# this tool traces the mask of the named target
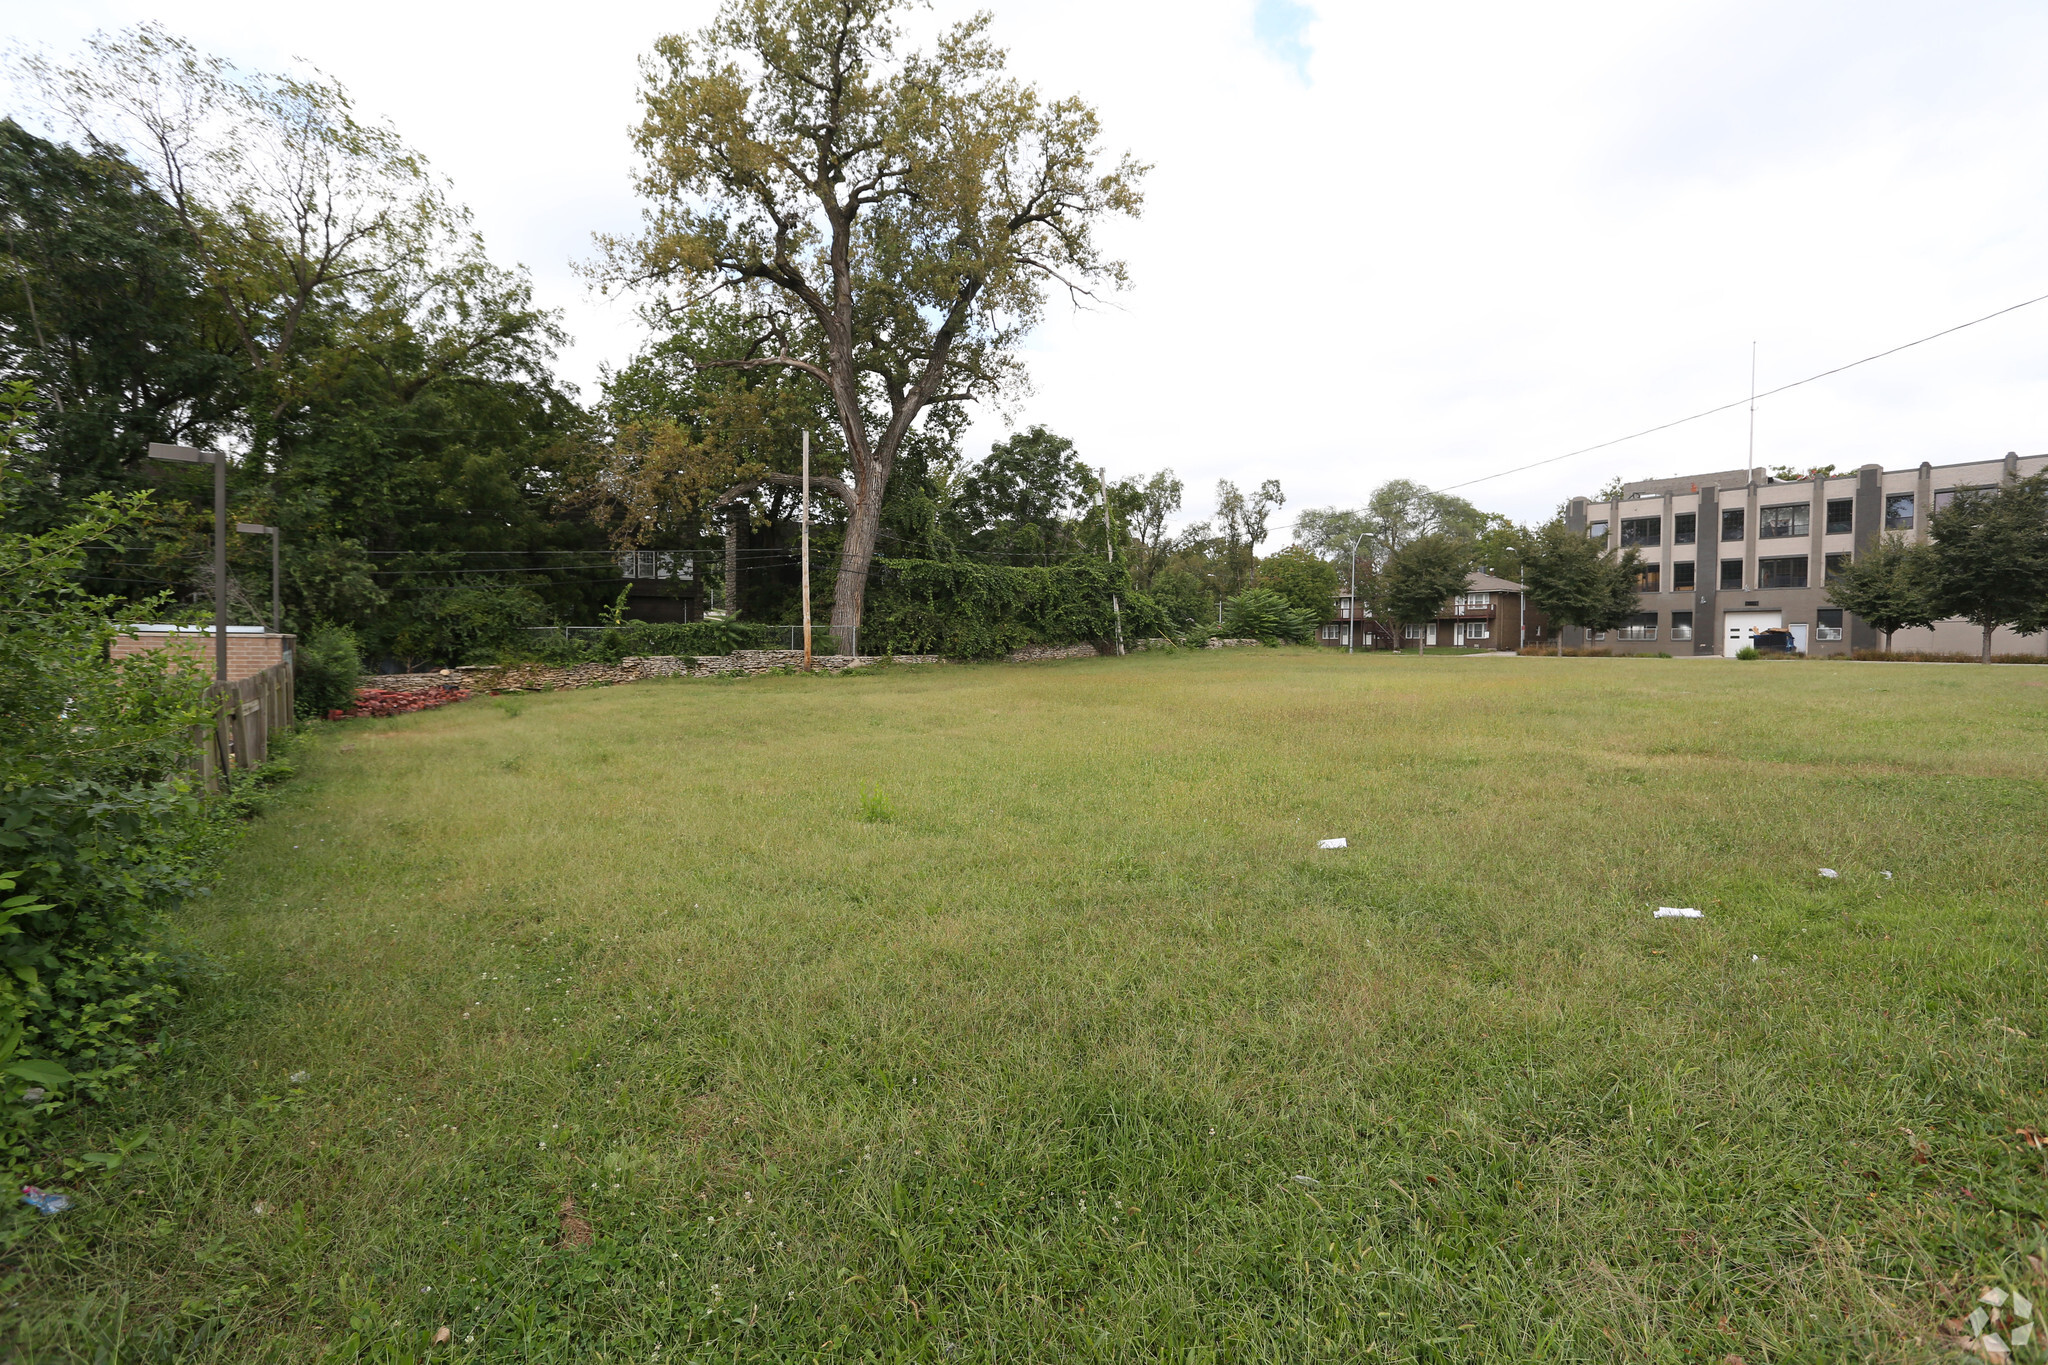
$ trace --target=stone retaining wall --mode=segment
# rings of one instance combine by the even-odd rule
[[[1006,657],[1009,662],[1027,662],[1044,660],[1086,657],[1096,657],[1108,651],[1093,643],[1080,643],[1062,646],[1052,645],[1040,645],[1028,646],[1010,653]]]
[[[469,666],[426,673],[364,675],[363,686],[406,693],[457,684],[477,692],[564,690],[627,683],[655,677],[753,676],[802,667],[801,650],[746,650],[720,656],[653,656],[624,658],[617,663],[589,662],[570,665],[539,664]],[[1098,656],[1103,652],[1098,645],[1087,643],[1063,646],[1031,646],[1008,655],[1011,662]],[[834,673],[882,662],[875,656],[817,655],[813,666]],[[892,664],[921,665],[945,662],[941,656],[886,655]],[[1258,640],[1207,640],[1207,648],[1258,646]],[[1133,641],[1132,648],[1164,647],[1168,641]]]
[[[616,663],[590,662],[568,665],[536,663],[463,667],[431,673],[366,676],[363,685],[394,691],[413,691],[455,684],[480,692],[564,690],[620,684],[658,677],[754,676],[786,669],[801,669],[803,657],[801,650],[754,650],[719,656],[654,656],[625,658]],[[883,660],[870,656],[817,656],[812,659],[815,667],[835,673],[849,668],[871,666]],[[943,662],[938,656],[886,656],[894,664],[929,664]]]

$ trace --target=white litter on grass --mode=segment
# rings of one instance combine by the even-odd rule
[[[1653,913],[1653,918],[1686,918],[1690,919],[1703,918],[1703,912],[1695,908],[1659,907]]]
[[[1320,840],[1316,846],[1320,849],[1343,849],[1348,848],[1348,840],[1341,837],[1337,838]]]
[[[1893,873],[1887,870],[1881,873],[1884,879],[1889,880],[1893,879]]]
[[[1836,870],[1828,868],[1821,868],[1817,870],[1821,877],[1833,879],[1838,878],[1839,874]]]
[[[1291,1177],[1294,1182],[1309,1188],[1319,1187],[1321,1182],[1315,1178],[1310,1176],[1297,1174]]]

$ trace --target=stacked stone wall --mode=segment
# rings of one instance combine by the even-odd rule
[[[801,650],[755,650],[719,656],[662,656],[628,657],[616,663],[590,662],[567,665],[533,663],[469,666],[429,673],[380,675],[365,679],[365,686],[408,692],[455,684],[477,691],[549,691],[613,685],[661,677],[751,676],[802,669],[803,655]],[[938,656],[831,656],[813,656],[814,668],[835,673],[882,663],[919,665],[943,662]]]

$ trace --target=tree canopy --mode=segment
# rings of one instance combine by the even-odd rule
[[[663,37],[643,66],[640,190],[649,203],[643,233],[604,239],[598,273],[609,285],[731,295],[750,321],[751,342],[705,364],[802,371],[830,392],[847,469],[848,514],[831,617],[835,630],[857,628],[894,464],[913,426],[928,409],[1001,396],[1020,376],[1017,344],[1042,316],[1050,286],[1078,299],[1125,283],[1124,265],[1102,254],[1094,230],[1104,217],[1138,214],[1143,167],[1127,156],[1103,168],[1098,117],[1078,98],[1048,99],[1006,74],[1006,54],[988,39],[986,14],[950,27],[930,51],[899,52],[905,0],[730,0],[701,33]]]
[[[1439,530],[1411,539],[1390,555],[1379,575],[1378,592],[1380,608],[1391,623],[1402,627],[1432,621],[1458,592],[1463,591],[1472,569],[1469,544],[1457,536]],[[1423,640],[1418,638],[1418,654],[1424,649]]]
[[[1925,554],[1894,531],[1854,557],[1825,584],[1828,599],[1871,625],[1884,636],[1884,648],[1888,653],[1896,630],[1930,625],[1937,613],[1929,591],[1929,577]]]
[[[2048,624],[2048,475],[2037,475],[1996,488],[1962,493],[1930,518],[1926,578],[1932,610],[1938,616],[1964,618],[1981,629],[1981,661],[1990,663],[1994,631],[2002,625],[2024,635],[2036,633]]]
[[[1632,546],[1612,558],[1601,541],[1571,528],[1559,518],[1542,527],[1522,545],[1523,577],[1529,602],[1559,624],[1594,630],[1615,629],[1639,608],[1640,552]],[[1557,648],[1563,652],[1562,631]]]

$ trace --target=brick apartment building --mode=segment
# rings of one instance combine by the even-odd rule
[[[1555,638],[1545,634],[1544,617],[1528,605],[1523,584],[1477,571],[1468,577],[1465,591],[1446,603],[1435,621],[1394,628],[1368,617],[1364,603],[1342,594],[1336,599],[1334,615],[1319,630],[1318,644],[1342,648],[1355,634],[1355,647],[1387,649],[1400,645],[1413,650],[1419,640],[1424,645],[1509,650]]]
[[[1620,630],[1592,634],[1574,627],[1564,630],[1566,646],[1603,645],[1621,653],[1734,654],[1759,630],[1785,628],[1809,655],[1843,654],[1881,644],[1873,627],[1828,603],[1824,586],[1832,573],[1891,531],[1925,542],[1929,517],[1959,494],[2048,470],[2048,455],[1889,470],[1872,463],[1849,473],[1781,481],[1761,468],[1628,483],[1617,501],[1570,500],[1567,525],[1603,539],[1615,553],[1633,545],[1645,560],[1640,613]],[[1959,620],[1895,634],[1894,649],[1976,653],[1982,644],[1979,629]],[[2048,652],[2048,634],[2024,638],[2002,628],[1994,635],[1994,653]]]

